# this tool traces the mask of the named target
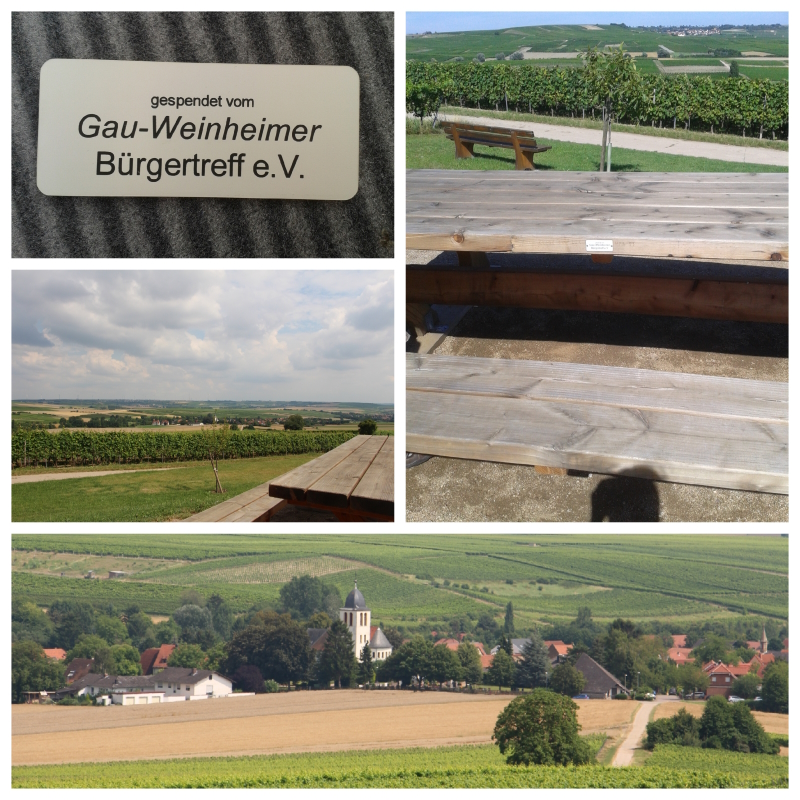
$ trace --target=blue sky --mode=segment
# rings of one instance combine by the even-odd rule
[[[406,16],[407,33],[462,31],[471,30],[490,30],[515,26],[527,26],[557,24],[597,24],[624,23],[630,26],[676,25],[757,24],[779,24],[788,25],[788,11],[750,12],[716,10],[692,12],[683,11],[665,12],[635,12],[629,11],[605,12],[592,10],[572,12],[487,12],[473,13],[451,12],[409,12]]]

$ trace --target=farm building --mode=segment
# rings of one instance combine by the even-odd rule
[[[79,696],[88,695],[94,697],[110,696],[112,703],[125,705],[138,704],[139,700],[131,701],[124,696],[148,697],[142,703],[205,699],[215,697],[224,697],[232,694],[232,682],[227,678],[214,672],[189,668],[168,667],[155,675],[139,676],[124,676],[88,674],[57,693],[56,700],[67,695]]]
[[[108,579],[124,578],[127,574],[126,572],[117,570],[110,570],[108,574]]]
[[[586,653],[581,653],[574,666],[585,677],[585,684],[583,692],[593,699],[610,699],[620,694],[625,694],[629,692],[621,682]]]
[[[65,678],[66,684],[69,685],[91,673],[94,662],[94,658],[74,658],[67,667]]]
[[[369,643],[372,661],[383,661],[392,653],[393,647],[381,629],[377,626],[371,626],[371,610],[367,607],[362,593],[358,590],[356,581],[354,588],[347,597],[344,607],[339,610],[339,618],[348,628],[352,636],[355,656],[360,662],[361,652],[365,644]],[[321,653],[324,649],[328,634],[328,629],[320,628],[308,628],[310,648],[317,654]]]

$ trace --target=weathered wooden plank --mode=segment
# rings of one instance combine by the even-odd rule
[[[338,508],[345,508],[349,506],[350,496],[384,444],[388,437],[382,436],[366,437],[367,441],[337,464],[333,469],[329,470],[309,487],[306,492],[306,498],[309,502]]]
[[[506,397],[536,401],[572,401],[580,403],[599,403],[626,408],[636,407],[643,410],[668,411],[727,418],[738,417],[769,423],[784,424],[788,422],[788,385],[784,383],[598,365],[418,354],[408,353],[406,357],[406,383],[408,391],[456,393]]]
[[[511,272],[502,270],[462,270],[421,268],[411,265],[406,270],[406,295],[408,303],[431,303],[449,305],[475,305],[648,314],[726,320],[788,323],[788,287],[786,283],[758,284],[735,281],[696,280],[684,278],[582,273]]]
[[[394,517],[394,436],[387,436],[384,444],[350,496],[350,508],[354,511],[364,511],[389,517]]]
[[[486,359],[452,359],[440,369],[416,370],[413,357],[407,363],[407,450],[453,457],[586,470],[729,488],[784,493],[788,492],[788,426],[785,419],[786,385],[741,380],[613,368]],[[438,357],[426,356],[419,363],[434,365]],[[533,384],[530,376],[541,369],[540,383]],[[750,408],[764,394],[763,409]],[[783,400],[776,401],[774,395],[783,392]],[[719,392],[727,384],[728,395]],[[448,368],[461,376],[448,375]]]
[[[304,500],[308,488],[340,463],[370,440],[370,436],[356,436],[333,450],[283,475],[279,476],[271,481],[269,490],[270,496],[300,501]]]

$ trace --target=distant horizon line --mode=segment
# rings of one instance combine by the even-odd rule
[[[176,404],[181,403],[188,404],[203,403],[207,404],[220,403],[239,403],[273,405],[278,404],[303,404],[328,405],[333,404],[340,405],[344,404],[355,405],[386,405],[393,406],[394,402],[370,402],[343,400],[222,400],[218,399],[210,400],[173,400],[151,399],[120,398],[12,398],[12,403],[33,402],[57,404],[98,402],[123,404],[141,403],[156,404],[154,403]]]

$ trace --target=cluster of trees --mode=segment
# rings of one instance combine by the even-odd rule
[[[427,63],[411,60],[405,64],[408,108],[418,116],[424,99],[430,115],[442,103],[574,117],[601,114],[604,106],[621,122],[658,126],[696,128],[719,132],[788,137],[788,83],[730,78],[715,80],[703,75],[642,75],[636,71],[634,60],[621,53],[599,56],[590,52],[583,68],[539,67],[529,62],[490,64],[474,63]],[[610,69],[597,70],[600,64],[608,64]],[[614,80],[603,86],[606,76]]]
[[[764,728],[754,718],[749,707],[744,703],[729,703],[723,696],[713,696],[707,701],[702,716],[698,719],[682,708],[675,716],[654,721],[647,725],[647,737],[645,747],[652,750],[657,744],[671,744],[746,752],[775,754],[779,753],[779,745],[765,733]]]

